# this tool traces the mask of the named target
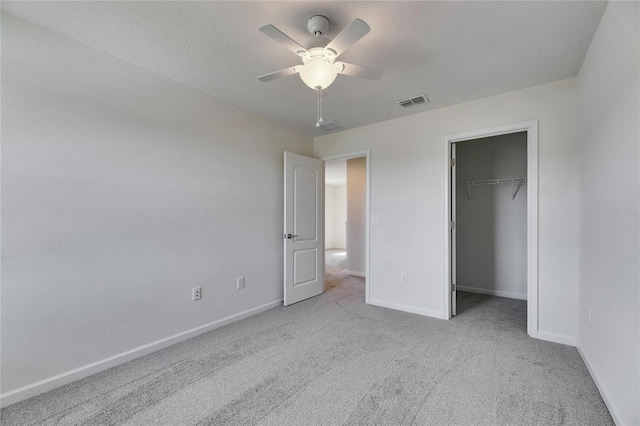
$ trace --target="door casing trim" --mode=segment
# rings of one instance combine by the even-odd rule
[[[534,338],[538,338],[539,323],[538,294],[538,275],[539,271],[538,258],[539,235],[538,226],[538,119],[526,121],[452,134],[445,136],[444,141],[445,146],[444,171],[444,190],[445,212],[443,221],[445,258],[444,273],[444,319],[451,319],[451,233],[449,227],[449,223],[451,216],[451,181],[449,160],[451,156],[451,144],[458,142],[520,132],[527,132],[527,299],[527,334]]]

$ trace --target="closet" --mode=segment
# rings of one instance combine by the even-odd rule
[[[455,143],[455,165],[456,238],[455,245],[457,290],[527,300],[527,132],[509,134]]]

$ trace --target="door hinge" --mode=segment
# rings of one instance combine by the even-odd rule
[[[451,285],[451,291],[454,292],[456,291],[456,285],[457,284],[453,283]]]
[[[449,227],[451,230],[455,229],[455,221],[450,221],[449,223]]]
[[[451,158],[450,161],[450,165],[451,167],[455,166],[455,158]]]

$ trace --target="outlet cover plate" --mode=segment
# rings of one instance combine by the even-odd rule
[[[193,301],[200,300],[201,298],[201,287],[197,287],[192,289],[192,299]]]

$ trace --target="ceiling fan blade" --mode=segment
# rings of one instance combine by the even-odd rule
[[[260,81],[266,82],[282,77],[284,77],[298,73],[297,67],[292,67],[288,68],[277,71],[258,77]]]
[[[384,71],[380,69],[358,65],[349,63],[341,62],[334,63],[339,66],[342,65],[343,69],[338,73],[345,75],[362,78],[375,81],[380,79],[382,76]]]
[[[370,28],[367,23],[359,19],[356,19],[340,32],[326,47],[336,52],[336,56],[340,55],[359,40],[365,35],[370,32]]]
[[[259,28],[261,32],[271,38],[285,47],[292,52],[299,56],[300,56],[300,52],[308,52],[305,48],[282,32],[272,25],[266,25]]]

